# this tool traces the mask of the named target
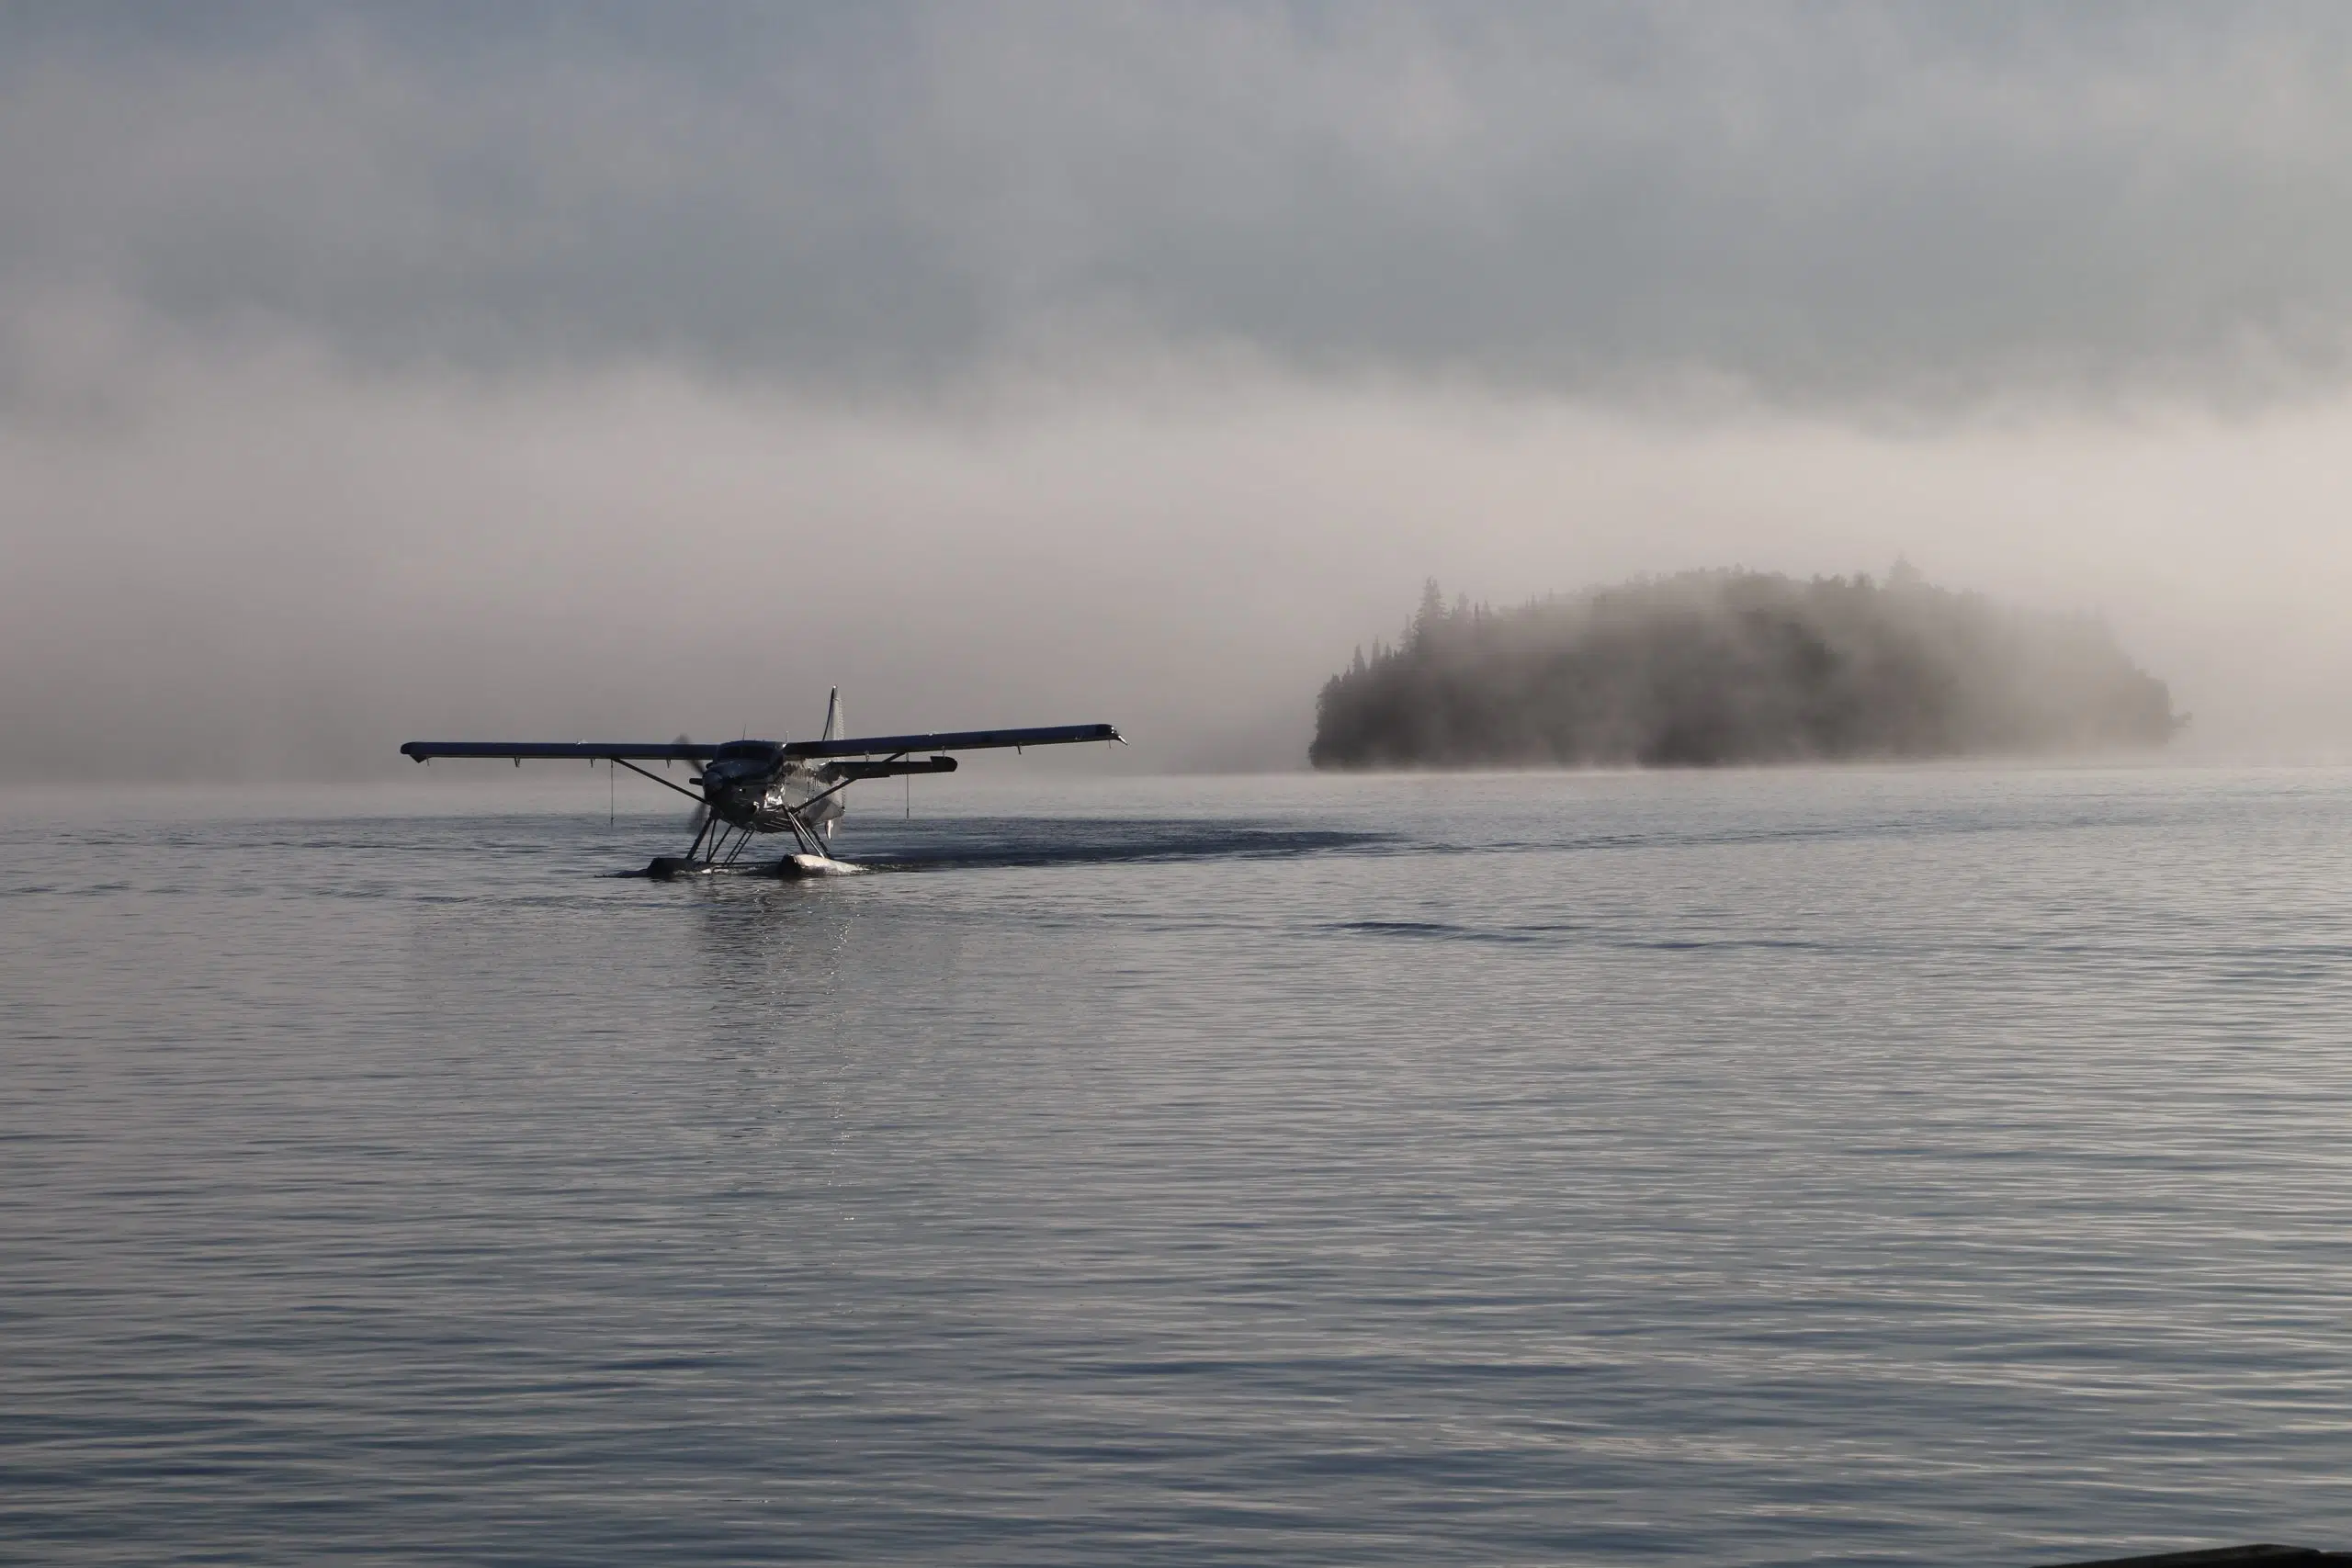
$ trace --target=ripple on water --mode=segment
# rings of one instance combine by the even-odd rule
[[[2352,1093],[2344,775],[1894,770],[1682,776],[1126,784],[969,818],[849,818],[839,852],[896,874],[815,883],[660,884],[605,875],[675,848],[673,820],[304,811],[297,820],[163,810],[108,825],[1,815],[0,1540],[30,1561],[1287,1562],[2027,1562],[2241,1538],[2352,1544],[2352,1187],[2341,1152]]]

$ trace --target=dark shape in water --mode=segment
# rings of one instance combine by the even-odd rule
[[[1547,599],[1506,611],[1444,602],[1432,581],[1401,644],[1362,657],[1322,689],[1310,759],[1318,767],[1702,766],[1781,761],[2036,753],[2162,745],[2181,725],[2164,682],[2133,665],[2100,620],[2024,610],[1928,585],[1905,567],[1883,585],[1865,576],[1808,581],[1747,571],[1695,572]]]

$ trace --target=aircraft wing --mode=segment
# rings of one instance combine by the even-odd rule
[[[546,742],[480,741],[410,741],[401,746],[401,752],[421,762],[433,758],[479,758],[525,760],[608,760],[702,762],[717,751],[717,743]]]
[[[1069,726],[854,738],[787,742],[784,749],[787,755],[803,758],[840,758],[919,752],[933,752],[1122,740],[1114,725],[1099,723]]]

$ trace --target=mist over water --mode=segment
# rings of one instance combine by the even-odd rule
[[[2223,756],[2310,754],[2349,746],[2346,487],[2347,27],[2329,7],[1777,6],[1028,8],[701,8],[655,29],[571,6],[418,14],[355,2],[266,8],[12,6],[0,30],[0,779],[365,779],[398,767],[386,744],[425,734],[760,734],[811,728],[831,685],[896,729],[1108,719],[1129,728],[1151,768],[1298,768],[1317,689],[1354,647],[1394,633],[1426,576],[1496,604],[1687,569],[1883,574],[1901,556],[1939,581],[2064,613],[2097,613],[2199,719],[2188,743]]]
[[[0,1536],[37,1561],[900,1562],[2034,1563],[2233,1539],[2347,1540],[2346,1116],[2346,774],[2318,771],[1921,769],[1180,783],[999,781],[862,795],[835,847],[876,872],[817,884],[663,885],[612,876],[677,843],[680,825],[509,771],[393,795],[8,796],[0,838],[0,1249],[9,1352],[0,1365]]]
[[[2133,429],[1979,430],[1932,442],[1785,425],[1654,426],[1557,407],[1293,389],[1242,397],[1203,385],[1163,404],[1117,399],[980,419],[877,416],[661,382],[597,382],[553,399],[369,386],[285,371],[187,382],[119,430],[30,429],[0,438],[12,505],[0,522],[0,770],[19,780],[389,777],[404,739],[813,735],[832,685],[878,731],[1108,720],[1136,740],[1125,768],[1301,768],[1313,732],[1315,692],[1357,645],[1400,635],[1424,578],[1500,605],[1647,572],[1745,564],[1803,575],[1885,571],[1905,555],[1936,581],[2056,612],[2101,614],[2132,660],[2161,675],[2196,722],[2181,742],[2208,755],[2306,756],[2351,743],[2342,535],[2331,520],[2351,444],[2334,411],[2250,429],[2193,422]]]

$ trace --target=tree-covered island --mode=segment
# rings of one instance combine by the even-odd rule
[[[1321,690],[1310,761],[1319,768],[1599,766],[1700,766],[1819,760],[1917,759],[2147,747],[2162,744],[2187,720],[2174,713],[2165,683],[2133,665],[2100,620],[2018,608],[1932,586],[1900,564],[1889,580],[1790,577],[1743,570],[1693,572],[1552,597],[1504,611],[1444,601],[1433,581],[1400,644],[1363,653]]]

